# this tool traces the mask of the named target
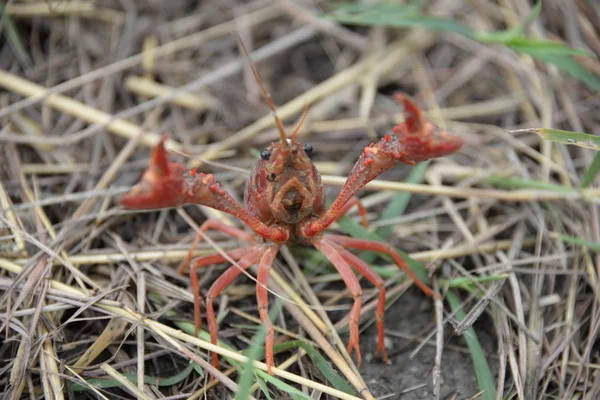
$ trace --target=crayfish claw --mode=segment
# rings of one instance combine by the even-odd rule
[[[188,185],[184,177],[185,167],[181,164],[169,162],[164,142],[168,139],[168,135],[164,135],[159,143],[153,150],[149,165],[144,173],[140,182],[133,187],[131,191],[123,195],[120,201],[121,205],[128,209],[152,209],[172,207],[176,207],[184,203],[187,197]]]
[[[464,140],[441,129],[427,118],[415,102],[407,95],[400,93],[395,93],[395,99],[404,104],[405,121],[401,124],[394,127],[393,132],[397,136],[399,144],[399,151],[396,158],[398,161],[410,164],[430,159],[449,155],[454,153],[464,145]]]

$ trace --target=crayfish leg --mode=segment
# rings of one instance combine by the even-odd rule
[[[262,248],[257,246],[253,246],[234,250],[236,252],[241,252],[237,259],[237,265],[232,265],[215,280],[209,289],[206,296],[206,308],[208,328],[212,344],[216,346],[218,335],[218,326],[214,309],[213,303],[216,297],[236,278],[244,271],[257,262],[261,256]],[[219,365],[217,353],[212,352],[212,365],[218,369]]]
[[[357,196],[352,196],[348,201],[342,208],[339,213],[335,219],[336,222],[338,220],[346,214],[355,206],[357,207],[359,215],[361,219],[361,223],[364,228],[368,227],[367,211],[363,204]]]
[[[384,319],[385,305],[386,289],[384,280],[366,263],[358,257],[342,247],[336,245],[336,248],[340,253],[346,262],[352,266],[356,271],[362,275],[375,286],[378,291],[378,300],[375,313],[378,333],[378,343],[376,353],[376,355],[382,354],[381,355],[385,363],[389,363],[389,359],[385,348],[384,339]],[[326,235],[323,240],[327,239]]]
[[[359,239],[338,235],[327,235],[327,240],[331,241],[344,247],[359,250],[367,250],[382,253],[391,256],[398,267],[404,271],[425,294],[431,297],[438,299],[439,297],[433,290],[417,277],[412,270],[393,248],[387,244],[375,241],[363,239]]]
[[[362,290],[358,281],[351,268],[335,245],[325,240],[316,240],[312,243],[317,249],[323,253],[334,266],[341,276],[352,295],[354,302],[350,312],[349,328],[350,332],[350,336],[347,350],[351,354],[354,349],[356,353],[358,367],[361,365],[362,358],[359,343],[359,329],[360,315],[362,304]]]
[[[200,294],[200,287],[197,273],[197,269],[208,265],[221,263],[227,261],[230,259],[236,261],[242,258],[247,252],[247,248],[242,248],[238,249],[232,250],[224,254],[214,254],[200,257],[193,260],[190,269],[189,273],[191,290],[194,298],[194,323],[195,329],[194,336],[198,337],[198,332],[202,324]]]
[[[256,241],[254,235],[238,228],[226,224],[217,219],[209,218],[200,227],[198,232],[191,246],[185,259],[180,265],[178,272],[179,274],[183,274],[189,265],[193,257],[194,252],[200,243],[204,238],[204,234],[210,229],[214,229],[232,237],[249,243],[253,243]]]
[[[271,375],[274,362],[274,353],[273,349],[274,345],[274,329],[268,313],[268,294],[267,287],[270,270],[275,256],[279,249],[279,245],[275,245],[265,250],[260,260],[257,278],[257,296],[258,308],[261,321],[265,329],[265,360],[267,367],[267,372]]]

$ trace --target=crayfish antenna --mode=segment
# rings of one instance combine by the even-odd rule
[[[284,128],[283,124],[280,118],[278,117],[276,107],[272,99],[271,94],[267,91],[263,81],[258,73],[255,66],[250,57],[249,53],[242,40],[239,34],[236,31],[236,36],[239,44],[243,51],[248,61],[249,65],[261,91],[261,93],[264,99],[272,113],[273,116],[280,135],[281,141],[284,146],[287,146],[287,135]]]
[[[303,113],[292,134],[291,137],[292,142],[295,142],[296,140],[297,135],[301,127],[304,122],[308,112],[309,106],[308,108],[308,103],[305,103],[305,107],[304,108]]]

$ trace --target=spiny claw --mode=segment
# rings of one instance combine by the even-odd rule
[[[428,119],[414,101],[407,95],[398,92],[394,96],[396,100],[404,104],[405,121],[392,129],[398,139],[400,146],[400,152],[398,160],[403,162],[414,163],[427,160],[433,158],[445,156],[455,152],[465,143],[462,138],[452,135],[447,132],[442,130]]]
[[[181,164],[169,162],[165,148],[165,142],[168,138],[168,135],[164,135],[158,145],[154,148],[148,168],[144,173],[141,180],[130,192],[123,195],[120,201],[121,205],[129,209],[152,209],[178,206],[184,203],[187,196],[188,189],[188,185],[184,177],[185,167]]]

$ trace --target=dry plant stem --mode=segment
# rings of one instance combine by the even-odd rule
[[[137,381],[139,391],[144,391],[145,381],[144,383],[145,369],[145,362],[144,358],[145,354],[144,329],[142,326],[137,326],[136,330],[137,360]],[[138,312],[142,315],[145,315],[146,292],[145,274],[136,263],[132,263],[136,275],[137,301]]]
[[[410,257],[418,261],[432,261],[441,259],[456,258],[479,253],[492,253],[499,250],[508,250],[512,245],[512,240],[502,240],[483,243],[477,246],[473,246],[470,244],[459,245],[453,248],[447,249],[422,251],[408,254]],[[189,250],[153,250],[149,251],[130,252],[129,257],[138,262],[160,260],[165,262],[170,261],[182,261],[187,255]],[[70,256],[69,260],[73,265],[92,264],[110,264],[128,260],[129,258],[120,253],[110,253],[106,254],[83,254]],[[215,253],[213,250],[204,249],[200,250],[196,250],[193,254],[194,257]],[[526,238],[524,242],[523,246],[530,246],[535,243],[535,239]],[[17,259],[15,262],[22,265],[26,263],[29,259]],[[225,245],[220,247],[226,249]],[[55,265],[59,261],[54,261]]]
[[[120,119],[116,119],[110,114],[65,96],[56,94],[50,95],[48,89],[13,74],[0,70],[0,86],[6,89],[30,98],[46,98],[45,103],[54,108],[67,114],[72,115],[89,123],[106,125],[106,129],[111,132],[129,139],[133,139],[140,134],[141,128],[137,125],[131,122]],[[150,147],[154,146],[160,141],[160,135],[153,132],[146,132],[140,139],[141,142]],[[172,149],[178,151],[182,150],[181,145],[177,142],[170,139],[167,145]],[[49,138],[42,141],[50,142]],[[64,139],[61,140],[64,145]]]
[[[0,118],[11,114],[17,111],[33,105],[46,99],[47,96],[73,89],[85,84],[104,77],[135,66],[141,63],[147,55],[145,51],[116,62],[105,67],[100,68],[67,81],[49,89],[40,97],[33,97],[22,100],[0,110]],[[225,35],[230,35],[235,28],[236,24],[236,20],[232,20],[195,33],[181,38],[149,50],[154,57],[158,58],[173,54],[179,51],[192,47],[196,48],[209,41]],[[251,25],[259,24],[275,18],[281,13],[274,7],[269,6],[264,8],[240,17],[246,24]]]
[[[80,192],[46,197],[46,198],[30,202],[13,205],[12,208],[17,211],[27,210],[36,207],[41,207],[69,202],[75,202],[88,199],[94,197],[110,198],[122,194],[128,190],[127,188],[120,189],[118,188],[106,190]],[[26,173],[25,168],[22,168],[22,173]],[[85,171],[89,171],[89,167],[85,167]],[[126,212],[124,211],[119,213]]]
[[[366,129],[366,135],[375,142],[377,141],[377,135],[370,123],[370,115],[377,93],[378,85],[381,71],[378,67],[378,57],[368,57],[371,63],[367,68],[366,76],[362,79],[361,96],[359,108],[359,118]],[[377,56],[380,52],[385,42],[385,29],[382,27],[377,27],[372,30],[370,40],[371,44],[369,54]]]
[[[109,168],[104,173],[98,182],[94,187],[94,190],[101,190],[108,186],[111,181],[117,176],[126,160],[128,159],[135,150],[139,141],[143,141],[143,140],[147,133],[142,130],[138,130],[137,134],[123,147],[118,155]],[[87,214],[93,207],[97,200],[96,198],[89,198],[80,205],[72,215],[72,219],[75,220]]]
[[[445,121],[497,115],[517,110],[519,104],[524,98],[522,93],[518,92],[516,93],[468,105],[444,108],[437,110],[436,115],[441,117]],[[307,131],[316,133],[336,131],[337,130],[363,130],[367,128],[366,121],[360,117],[349,117],[351,118],[317,121],[310,121],[301,129],[301,133]],[[382,117],[371,117],[370,123],[374,129],[382,126],[391,122],[398,124],[404,121],[404,113],[397,113],[390,116]],[[435,121],[437,120],[429,111],[425,111],[426,116]]]
[[[525,314],[518,280],[515,274],[511,273],[508,279],[514,297],[515,311],[516,316],[522,324],[525,324]],[[519,355],[519,369],[523,377],[524,376],[526,364],[526,357],[525,359],[527,345],[526,338],[522,331],[519,329],[518,336],[518,340],[520,352]],[[497,255],[500,260],[508,265],[512,265],[516,251],[512,251],[519,245],[515,245],[510,252],[510,259],[502,252],[497,252]],[[513,242],[521,244],[524,233],[522,228]]]
[[[442,355],[444,347],[444,335],[443,312],[444,314],[443,300],[440,298],[434,300],[436,329],[436,352],[433,373],[432,371],[433,390],[435,398],[439,400],[440,396],[441,378],[441,369]],[[439,292],[439,288],[436,281],[434,281],[434,288],[437,294]]]
[[[73,365],[73,370],[79,372],[90,364],[119,337],[127,329],[127,323],[121,319],[113,318],[108,323],[101,333]]]
[[[590,202],[596,203],[600,202],[600,188],[585,189],[574,192],[555,192],[529,189],[508,191],[510,190],[483,189],[467,188],[444,186],[433,186],[421,184],[415,184],[398,182],[374,180],[364,187],[368,190],[390,190],[414,193],[429,194],[459,198],[471,198],[492,199],[510,201],[533,201],[556,200],[584,200]],[[337,176],[324,175],[322,178],[323,183],[329,185],[342,186],[345,182],[346,178]]]
[[[162,324],[128,309],[124,309],[120,303],[112,301],[103,300],[96,303],[97,307],[109,313],[123,318],[131,323],[138,323],[154,333],[159,335],[164,338],[169,338],[169,343],[176,339],[195,345],[208,351],[215,352],[224,357],[228,357],[240,362],[244,363],[248,362],[248,358],[236,352],[227,350]],[[355,400],[360,400],[358,398],[321,384],[306,379],[273,366],[272,370],[273,374],[289,380],[323,392],[342,399]],[[50,283],[51,288],[69,295],[85,300],[87,296],[77,288],[74,288],[63,283],[52,280]],[[21,273],[22,267],[7,260],[0,259],[0,268],[15,273]],[[254,367],[266,371],[267,369],[266,364],[256,361],[253,362]]]
[[[512,132],[493,125],[472,123],[453,122],[450,125],[459,129],[466,129],[471,130],[476,129],[493,134],[504,140],[515,149],[521,151],[537,161],[538,163],[547,165],[552,170],[562,174],[568,174],[564,167],[548,158],[525,143],[513,136]]]
[[[102,129],[106,129],[111,132],[132,139],[142,128],[122,118],[130,117],[144,111],[150,110],[163,104],[180,93],[201,88],[214,81],[223,79],[236,73],[242,68],[243,60],[237,60],[227,64],[210,74],[205,75],[198,79],[178,88],[171,92],[133,107],[116,115],[109,114],[62,95],[53,95],[48,97],[46,101],[47,104],[68,114],[76,116],[93,125],[73,135],[69,138],[44,138],[40,141],[46,144],[50,143],[63,145],[67,142],[75,142],[87,137]],[[277,53],[283,48],[288,48],[315,35],[314,29],[305,26],[289,34],[254,52],[257,58],[264,58]],[[49,95],[48,90],[15,75],[0,71],[0,86],[25,96],[34,96]],[[153,148],[160,138],[155,132],[147,132],[140,142]],[[12,136],[10,141],[19,142],[35,143],[39,141],[34,138],[24,138],[20,136]],[[169,138],[166,143],[171,150],[181,151],[181,144]],[[213,152],[212,157],[216,157],[217,153]]]
[[[504,397],[504,389],[506,377],[507,351],[507,343],[510,333],[506,316],[498,312],[498,309],[492,305],[492,312],[499,327],[498,332],[498,356],[499,360],[498,369],[498,376],[496,384],[496,400],[502,400]]]
[[[34,16],[56,16],[63,15],[72,16],[81,14],[85,14],[96,11],[95,3],[91,1],[78,1],[74,2],[54,1],[47,1],[45,2],[38,2],[26,4],[21,4],[13,2],[9,2],[6,6],[3,12],[9,15],[17,17]]]
[[[64,395],[63,391],[64,385],[60,377],[57,360],[58,358],[54,349],[52,339],[45,327],[41,324],[39,328],[39,334],[41,338],[44,338],[42,353],[40,355],[40,367],[42,371],[42,381],[45,395],[47,399],[64,400]]]
[[[99,399],[110,400],[94,386],[87,383],[87,381],[76,372],[72,370],[69,366],[63,364],[64,369],[65,369],[70,372],[77,378],[77,382],[87,387],[90,391],[94,392]]]
[[[358,78],[364,74],[367,68],[371,63],[371,57],[378,57],[381,74],[393,68],[410,54],[415,51],[429,46],[433,41],[436,35],[426,31],[418,31],[408,35],[406,39],[393,43],[380,53],[367,58],[351,67],[345,69],[332,77],[308,90],[306,92],[278,108],[279,118],[283,120],[300,113],[304,110],[306,104],[310,104],[339,90],[355,83]],[[202,154],[201,158],[208,160],[214,159],[220,151],[234,147],[252,138],[264,130],[273,126],[275,122],[271,114],[268,114],[231,136],[211,146],[206,152]],[[203,163],[196,161],[190,163],[190,167],[198,167]]]
[[[29,358],[29,354],[31,350],[31,343],[30,338],[26,335],[24,335],[21,340],[11,369],[9,381],[13,388],[13,398],[21,399],[21,394],[25,386],[25,379],[26,363]]]
[[[20,169],[21,162],[17,155],[17,151],[8,153],[11,163],[15,169],[17,174],[19,174],[20,181],[23,191],[29,202],[35,202],[35,196],[29,185],[28,181],[25,177]],[[52,225],[43,208],[37,205],[34,210],[45,229],[52,240],[56,239],[57,235]],[[83,282],[85,280],[89,283],[92,281],[83,276],[78,271],[73,274],[74,278],[81,288],[85,291],[86,288]],[[72,265],[69,261],[69,257],[66,251],[62,250],[60,252],[61,257],[65,260],[65,267],[72,268]],[[20,232],[18,237],[25,237],[30,236],[25,232]],[[48,254],[53,254],[52,250],[48,248]],[[17,229],[15,225],[13,228]]]
[[[99,367],[103,371],[109,376],[117,381],[128,391],[134,395],[138,399],[148,400],[152,400],[150,397],[129,380],[120,374],[113,368],[108,364],[104,363]]]
[[[131,75],[126,78],[125,82],[125,86],[127,90],[141,96],[152,97],[158,97],[165,96],[172,94],[177,89],[159,83],[149,78]],[[208,108],[216,107],[216,101],[205,94],[200,95],[192,93],[184,93],[186,92],[171,96],[170,103],[201,113]]]
[[[10,200],[1,181],[0,183],[0,206],[11,225],[9,229],[12,233],[14,242],[14,252],[19,253],[25,250],[25,242],[20,232],[18,220],[13,210],[12,202]]]
[[[101,123],[96,123],[72,135],[69,141],[77,141],[87,137],[107,127],[115,121],[122,120],[136,115],[145,111],[149,111],[161,106],[175,96],[181,93],[197,90],[217,81],[222,80],[233,75],[242,69],[243,62],[240,58],[220,67],[211,73],[207,74],[157,98],[151,99],[112,116]],[[276,40],[253,53],[257,59],[262,59],[278,53],[283,49],[295,46],[297,44],[307,40],[315,35],[315,30],[310,27],[302,27],[291,33]]]
[[[89,171],[89,164],[85,163],[63,164],[47,164],[36,163],[32,164],[23,164],[21,170],[23,174],[48,175],[66,174],[83,173]]]
[[[288,13],[292,17],[298,20],[311,25],[320,30],[335,37],[341,42],[360,50],[364,50],[368,44],[365,38],[358,34],[346,28],[331,21],[317,17],[309,10],[303,8],[291,0],[278,0],[277,2],[283,11]]]
[[[297,293],[286,281],[278,272],[271,270],[271,276],[273,279],[289,297],[289,301],[301,309],[305,314],[320,331],[324,333],[328,331],[327,325],[323,321],[311,308]]]

